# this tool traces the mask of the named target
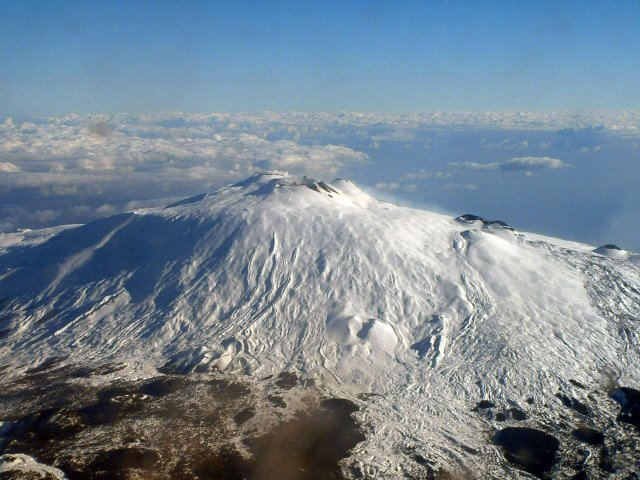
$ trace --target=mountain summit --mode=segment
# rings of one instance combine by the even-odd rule
[[[451,465],[488,475],[529,475],[511,470],[518,461],[496,464],[488,433],[526,420],[528,427],[556,426],[575,405],[587,405],[590,416],[574,420],[597,428],[618,411],[608,395],[614,386],[640,386],[640,266],[634,254],[601,255],[590,246],[523,233],[503,223],[468,214],[457,218],[379,202],[345,179],[330,183],[272,172],[169,205],[111,216],[86,225],[35,232],[8,234],[0,237],[0,364],[9,379],[52,360],[92,367],[109,362],[127,365],[115,375],[130,378],[158,375],[218,372],[245,377],[256,383],[286,370],[328,392],[358,402],[371,432],[352,454],[362,471],[378,478],[399,478],[404,464],[428,459],[430,465]],[[558,427],[551,434],[562,439],[570,434]]]

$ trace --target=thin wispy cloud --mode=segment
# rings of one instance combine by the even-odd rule
[[[450,162],[449,164],[452,168],[468,170],[489,171],[523,171],[530,172],[536,170],[554,170],[566,167],[566,163],[560,159],[547,157],[515,157],[509,160],[498,162],[485,163],[467,162]]]
[[[14,164],[10,162],[0,162],[0,172],[5,173],[16,173],[21,171],[19,167],[18,167]]]
[[[400,188],[400,184],[396,182],[389,182],[391,183],[383,182],[379,182],[375,184],[375,188],[378,190],[386,192],[394,192]]]
[[[451,190],[456,190],[454,189],[463,190],[476,190],[478,189],[478,185],[469,183],[449,183],[445,184],[444,189]]]

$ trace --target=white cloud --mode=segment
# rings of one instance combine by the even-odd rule
[[[14,164],[10,162],[0,162],[0,172],[3,173],[16,173],[21,171],[19,167]]]
[[[517,141],[515,142],[508,138],[502,140],[498,142],[489,142],[483,137],[479,142],[483,149],[490,150],[510,150],[514,151],[519,150],[524,150],[528,149],[530,144],[528,140]]]
[[[117,212],[117,207],[111,204],[104,204],[102,205],[96,209],[96,213],[100,216],[104,216],[113,214]]]
[[[504,170],[543,169],[557,169],[565,167],[567,165],[561,160],[556,158],[544,157],[533,157],[516,157],[501,164],[501,168]]]
[[[389,183],[383,182],[378,182],[380,183],[376,183],[375,188],[378,190],[386,192],[393,192],[399,189],[401,184],[393,182]]]
[[[14,118],[0,122],[0,173],[13,173],[0,176],[0,223],[5,225],[42,227],[52,222],[81,222],[123,210],[132,202],[147,206],[161,204],[162,199],[182,197],[213,189],[242,179],[259,171],[275,169],[331,179],[348,166],[368,162],[367,154],[342,145],[296,141],[310,131],[307,127],[282,120],[279,125],[271,116],[189,115],[176,113],[165,115],[122,115],[110,117],[104,115]],[[87,210],[78,209],[78,203],[86,204]],[[16,208],[16,203],[28,208]]]
[[[261,131],[263,127],[258,124],[257,131],[249,133],[240,130],[235,123],[232,128],[200,121],[190,116],[172,118],[120,116],[98,122],[91,116],[70,119],[54,117],[41,120],[37,123],[24,122],[19,128],[0,126],[0,156],[12,161],[2,163],[4,169],[21,167],[25,171],[74,171],[159,172],[171,170],[175,175],[182,171],[189,178],[194,178],[193,167],[201,167],[196,178],[223,176],[236,177],[261,169],[286,169],[320,175],[333,175],[349,164],[366,162],[368,158],[364,153],[339,145],[303,145],[291,140],[267,140]]]
[[[454,183],[449,183],[444,186],[444,188],[448,190],[455,189],[472,190],[476,190],[478,189],[478,185],[474,184],[466,183],[468,184]]]
[[[596,145],[590,147],[584,146],[579,149],[580,154],[586,154],[599,152],[603,147],[602,145]]]
[[[428,179],[433,177],[433,174],[423,169],[419,170],[419,171],[406,174],[402,177],[402,180],[409,180],[407,181],[416,180],[423,180]]]
[[[452,162],[448,164],[454,168],[468,170],[491,171],[523,171],[530,172],[533,170],[561,169],[568,165],[560,159],[547,157],[514,157],[512,159],[500,162],[483,163],[469,162]]]

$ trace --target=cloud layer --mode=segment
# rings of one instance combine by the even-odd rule
[[[158,205],[195,192],[208,191],[263,170],[274,169],[333,178],[347,165],[366,163],[368,158],[366,154],[344,146],[330,143],[318,144],[304,144],[291,138],[291,130],[255,120],[249,125],[236,123],[227,117],[173,114],[160,116],[70,116],[26,119],[22,121],[7,119],[0,127],[0,222],[0,230],[7,231],[23,226],[40,227],[55,223],[82,222],[136,205]]]
[[[634,218],[639,223],[637,178],[640,173],[640,112],[536,113],[484,113],[442,112],[409,114],[335,113],[186,114],[180,112],[157,115],[26,116],[0,119],[0,232],[70,223],[80,223],[121,211],[168,204],[181,198],[213,190],[262,170],[275,169],[324,178],[347,176],[385,198],[414,206],[437,205],[455,213],[474,212],[508,220],[519,227],[590,241],[619,242],[640,249],[640,241],[631,231],[619,240],[623,229],[610,227],[610,218],[623,210],[625,219]]]

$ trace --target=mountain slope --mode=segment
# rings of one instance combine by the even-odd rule
[[[563,399],[585,396],[575,384],[605,393],[610,371],[621,385],[640,385],[640,327],[640,267],[631,253],[603,257],[589,247],[516,232],[506,225],[470,216],[453,219],[439,214],[398,207],[374,200],[345,179],[330,184],[279,174],[261,174],[211,194],[194,197],[163,208],[142,210],[63,230],[4,239],[0,246],[0,365],[7,365],[5,375],[18,375],[25,369],[57,357],[86,366],[125,361],[127,369],[117,374],[132,377],[153,375],[157,370],[180,373],[219,370],[258,379],[292,370],[330,392],[362,402],[362,419],[372,430],[353,458],[362,474],[395,477],[417,448],[435,464],[461,466],[503,476],[510,466],[490,460],[495,447],[486,442],[494,419],[470,410],[481,400],[535,413],[543,424],[557,421]],[[616,403],[605,400],[597,408],[609,412]]]

